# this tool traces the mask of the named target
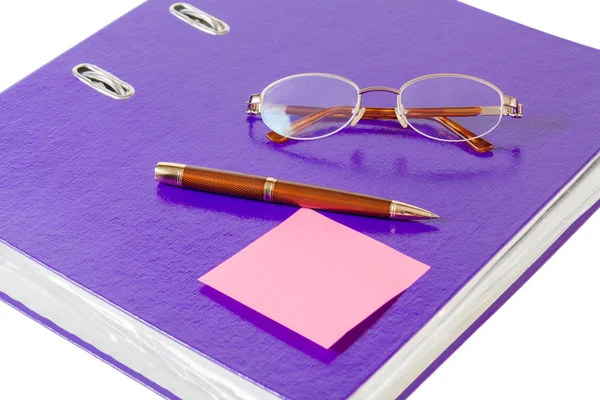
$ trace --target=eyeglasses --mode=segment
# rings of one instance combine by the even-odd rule
[[[422,76],[409,81],[398,90],[388,87],[376,86],[360,89],[356,83],[338,75],[322,73],[307,73],[290,76],[273,82],[259,94],[251,94],[246,113],[261,116],[264,122],[272,130],[266,136],[270,140],[279,144],[288,140],[313,140],[333,135],[349,125],[354,126],[362,119],[375,120],[398,120],[403,128],[410,127],[422,135],[435,140],[449,142],[465,142],[478,153],[493,150],[493,144],[481,138],[497,127],[503,116],[522,118],[522,105],[513,97],[504,95],[498,87],[480,78],[459,74],[435,74]],[[392,92],[398,96],[396,108],[366,108],[361,106],[363,94],[376,91]]]

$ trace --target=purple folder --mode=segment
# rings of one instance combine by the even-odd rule
[[[0,298],[168,398],[261,398],[321,399],[405,397],[548,258],[599,205],[600,139],[596,106],[600,97],[600,52],[522,26],[453,1],[416,0],[359,2],[193,1],[194,5],[231,25],[229,34],[211,36],[170,15],[170,1],[154,0],[144,4],[54,60],[0,95]],[[434,223],[410,223],[328,213],[323,214],[431,266],[431,270],[399,297],[391,301],[329,349],[322,348],[196,281],[200,277],[293,214],[296,208],[156,185],[152,171],[157,161],[173,161],[340,188],[400,200],[435,211],[444,218]],[[318,141],[275,145],[264,137],[268,127],[244,113],[248,96],[279,78],[302,72],[331,72],[350,78],[362,87],[377,85],[396,87],[417,76],[441,72],[465,73],[487,79],[524,104],[522,120],[505,119],[489,138],[496,146],[493,153],[477,154],[464,145],[432,141],[394,123],[365,123]],[[80,63],[93,63],[132,85],[136,93],[127,100],[115,100],[82,84],[70,71]],[[365,106],[394,105],[393,95],[364,95]]]

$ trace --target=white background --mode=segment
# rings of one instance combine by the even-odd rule
[[[600,213],[596,213],[548,263],[411,396],[411,400],[456,399],[467,400],[498,399],[600,399],[599,367],[600,353],[600,289],[600,251]],[[94,357],[0,302],[0,399],[34,399],[38,398],[83,399],[156,399],[157,395]],[[30,0],[23,2],[2,0],[0,7],[0,90],[5,89],[138,4],[142,0]],[[600,27],[594,1],[574,0],[567,2],[508,0],[491,2],[482,0],[465,0],[471,4],[541,30],[600,49]]]

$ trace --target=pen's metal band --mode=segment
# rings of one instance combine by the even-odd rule
[[[265,201],[272,202],[273,200],[273,195],[276,181],[278,181],[274,178],[268,177],[265,180],[263,188],[263,200]]]
[[[394,219],[396,214],[396,203],[395,201],[391,201],[390,203],[389,216],[390,219]]]
[[[176,177],[177,185],[181,187],[183,186],[183,176],[185,167],[184,167],[177,169],[177,175]]]
[[[392,200],[390,204],[389,214],[389,218],[392,219],[401,219],[406,215],[404,211],[406,210],[404,208],[405,204],[394,200]]]

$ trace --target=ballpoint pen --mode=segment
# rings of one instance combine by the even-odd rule
[[[439,216],[427,210],[408,204],[393,200],[323,187],[234,172],[167,162],[159,162],[155,169],[155,179],[161,183],[196,190],[250,199],[291,205],[315,209],[380,218],[410,220],[422,220],[438,218]]]

